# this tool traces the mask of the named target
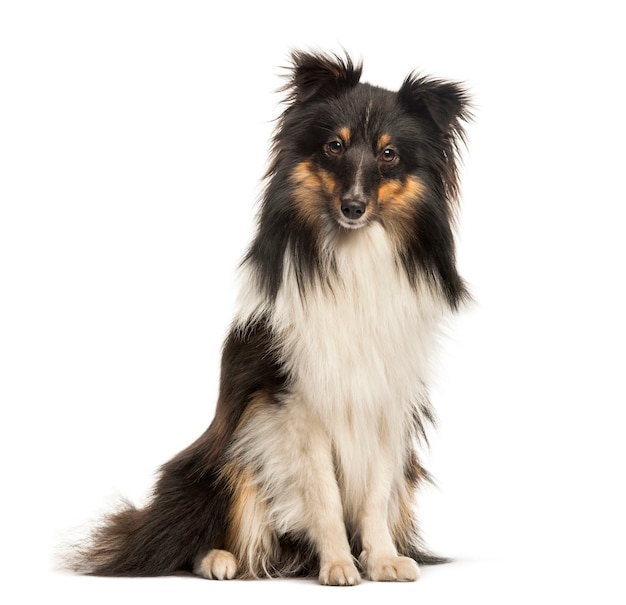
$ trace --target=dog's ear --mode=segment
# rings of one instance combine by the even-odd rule
[[[457,129],[459,120],[467,121],[471,118],[468,95],[462,86],[456,83],[420,77],[413,72],[405,80],[398,93],[401,102],[412,111],[430,118],[441,131],[446,134]]]
[[[362,67],[360,63],[355,65],[350,57],[346,55],[345,59],[336,55],[328,55],[320,53],[297,51],[291,53],[292,66],[289,81],[285,88],[290,92],[288,101],[302,103],[316,97],[334,95],[357,85],[361,77]]]

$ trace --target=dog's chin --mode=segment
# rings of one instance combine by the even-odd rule
[[[337,223],[341,228],[346,230],[355,231],[363,228],[367,226],[370,222],[368,218],[352,219],[348,219],[344,217],[337,218]]]

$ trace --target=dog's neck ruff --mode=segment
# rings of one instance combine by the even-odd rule
[[[261,288],[250,259],[244,267],[244,286],[241,292],[236,325],[243,329],[257,320],[267,321],[274,334],[281,358],[294,381],[315,394],[315,399],[327,405],[334,405],[336,401],[351,402],[360,401],[359,405],[379,405],[382,399],[396,398],[406,401],[419,383],[426,379],[428,355],[434,341],[436,328],[447,306],[435,287],[425,279],[410,283],[394,249],[394,244],[380,224],[375,223],[357,231],[343,232],[327,244],[328,268],[324,279],[312,284],[303,292],[299,285],[294,267],[287,252],[284,259],[282,284],[275,299],[271,301]]]

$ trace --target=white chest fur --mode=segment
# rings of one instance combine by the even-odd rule
[[[410,284],[405,272],[399,265],[390,241],[381,226],[374,225],[358,231],[347,233],[343,240],[334,242],[333,255],[336,268],[328,284],[311,286],[303,297],[299,291],[293,267],[286,261],[283,284],[273,306],[264,305],[255,287],[243,292],[240,322],[258,314],[267,316],[281,344],[281,356],[292,378],[292,395],[288,405],[289,423],[302,423],[298,430],[307,431],[305,425],[328,436],[339,470],[344,498],[356,504],[372,479],[371,469],[383,460],[393,478],[400,480],[410,436],[411,417],[425,394],[430,355],[444,307],[431,287],[427,283]]]
[[[430,288],[424,284],[412,287],[398,261],[391,244],[381,227],[374,225],[360,231],[347,233],[348,237],[334,248],[335,273],[327,286],[311,287],[304,298],[300,295],[293,272],[287,265],[284,283],[275,305],[272,322],[283,341],[284,358],[298,385],[327,415],[334,409],[352,408],[361,413],[371,410],[392,409],[405,405],[426,378],[429,358],[442,309]]]

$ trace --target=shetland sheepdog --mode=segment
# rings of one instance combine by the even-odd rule
[[[364,577],[374,581],[412,581],[418,579],[420,565],[444,561],[423,548],[414,512],[414,492],[428,477],[418,458],[417,449],[433,419],[428,393],[430,360],[442,320],[469,299],[467,289],[455,266],[454,225],[458,194],[458,158],[469,113],[468,95],[461,84],[410,74],[396,92],[360,82],[362,66],[346,56],[300,51],[292,52],[284,109],[275,133],[256,234],[241,264],[242,286],[235,317],[223,347],[219,396],[214,420],[200,438],[162,467],[152,494],[144,508],[125,505],[102,520],[88,539],[75,548],[71,565],[81,573],[109,576],[154,576],[187,571],[211,579],[315,575],[323,585],[355,585]]]

